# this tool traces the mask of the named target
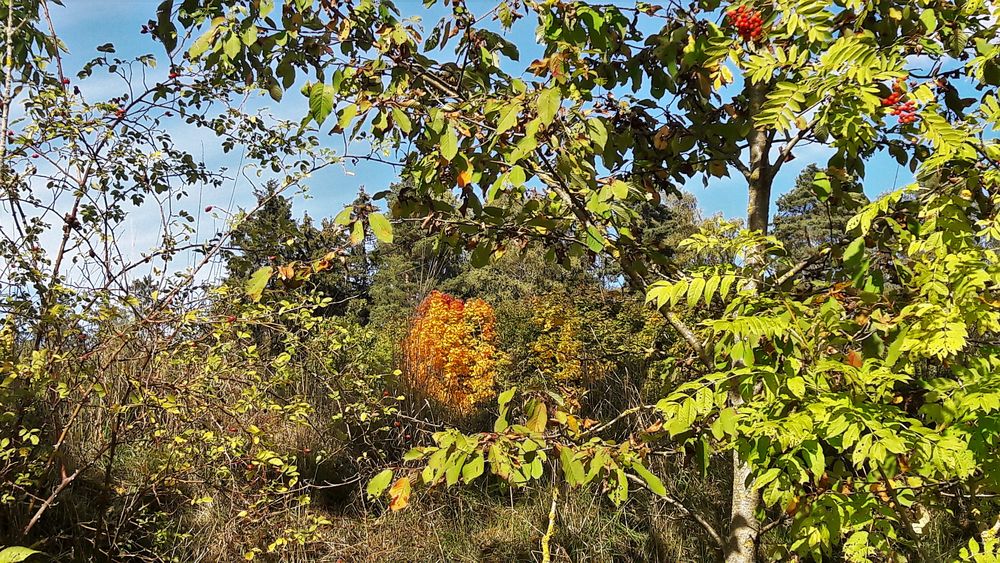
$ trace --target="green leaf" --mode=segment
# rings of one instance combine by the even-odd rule
[[[617,484],[610,489],[609,496],[613,503],[617,506],[619,506],[628,499],[629,483],[625,472],[620,468],[616,468],[615,473],[617,477]]]
[[[481,268],[488,265],[492,254],[492,246],[487,242],[480,242],[473,250],[470,257],[470,263],[475,268]]]
[[[542,124],[547,125],[552,122],[560,106],[562,100],[560,91],[555,88],[549,88],[544,90],[539,94],[537,111],[538,117]]]
[[[234,59],[239,55],[242,48],[242,44],[240,38],[237,34],[230,32],[225,40],[223,44],[223,49],[226,56],[230,59]]]
[[[832,189],[830,180],[826,173],[820,171],[815,174],[813,181],[813,190],[819,201],[826,202],[832,193]]]
[[[806,387],[805,380],[799,376],[788,378],[786,384],[790,392],[796,397],[801,399],[805,394]]]
[[[191,46],[188,52],[189,56],[192,60],[196,60],[209,49],[214,39],[216,29],[213,28],[200,36]]]
[[[508,428],[509,424],[506,417],[509,411],[509,403],[512,399],[516,391],[516,387],[507,390],[501,393],[498,398],[498,403],[500,410],[499,415],[494,424],[494,432],[503,432]]]
[[[352,245],[357,245],[364,241],[365,235],[363,222],[359,220],[353,223],[352,231],[350,237],[350,241]]]
[[[464,465],[462,469],[462,477],[464,482],[468,484],[483,474],[484,470],[484,457],[481,452],[476,454],[473,458]]]
[[[583,464],[578,460],[574,458],[574,451],[568,447],[558,446],[560,461],[567,483],[572,487],[580,485],[585,482],[586,476]]]
[[[719,421],[722,428],[725,433],[731,436],[736,435],[737,423],[737,418],[736,411],[730,407],[720,411],[719,416]]]
[[[273,273],[273,268],[270,266],[264,266],[254,272],[245,284],[245,290],[247,294],[253,302],[259,302],[266,287]]]
[[[666,427],[671,437],[674,437],[687,431],[691,428],[697,414],[696,402],[688,396],[680,405],[673,420]]]
[[[814,483],[819,483],[825,471],[825,455],[821,445],[815,440],[810,440],[803,443],[802,448],[804,454],[803,456],[807,462],[814,479]]]
[[[26,547],[16,546],[12,546],[0,550],[0,563],[19,563],[26,560],[34,555],[44,555],[40,552]]]
[[[706,284],[705,278],[701,277],[695,277],[690,282],[687,294],[687,306],[690,308],[694,308],[700,300]]]
[[[334,218],[334,223],[338,225],[347,226],[350,222],[351,216],[354,208],[351,206],[349,206],[340,211]]]
[[[919,18],[926,28],[928,33],[930,33],[936,30],[938,25],[938,21],[935,13],[933,9],[925,9],[921,13]]]
[[[666,497],[666,490],[662,481],[639,462],[634,462],[631,466],[632,468],[645,482],[650,491],[661,497]]]
[[[393,471],[389,469],[385,469],[379,473],[369,481],[366,487],[367,494],[373,497],[379,497],[384,492],[391,482],[394,475]]]
[[[393,120],[395,124],[403,133],[408,134],[412,131],[412,125],[411,121],[404,111],[401,108],[395,107],[392,110]]]
[[[905,327],[896,337],[888,348],[886,357],[884,363],[885,367],[889,368],[893,367],[900,357],[902,351],[902,347],[909,329],[909,327]]]
[[[334,93],[332,87],[323,83],[316,83],[311,86],[309,93],[309,115],[313,119],[321,126],[332,111]]]
[[[419,447],[409,449],[403,456],[403,461],[413,461],[424,457],[424,449]]]
[[[588,225],[586,233],[586,245],[593,253],[599,253],[603,250],[606,243],[607,242],[603,235],[597,227]]]
[[[781,471],[779,468],[770,468],[755,481],[753,487],[755,489],[760,489],[776,479],[780,475]]]
[[[456,484],[461,476],[463,467],[468,454],[464,452],[458,452],[449,458],[445,473],[447,486],[451,486]]]
[[[623,200],[627,197],[629,190],[629,186],[626,182],[619,180],[614,180],[611,185],[611,190],[614,198],[619,200]]]
[[[857,237],[850,243],[848,245],[844,251],[843,258],[844,265],[852,270],[856,269],[861,263],[864,254],[865,244],[864,237]]]
[[[607,144],[608,138],[608,132],[603,120],[595,117],[587,120],[586,126],[592,142],[602,150],[604,150]]]
[[[516,388],[511,388],[499,394],[498,400],[498,404],[501,408],[505,408],[509,403],[512,399],[516,391]]]
[[[370,227],[378,240],[385,243],[390,244],[393,242],[393,233],[391,224],[383,214],[378,212],[372,212],[368,218]]]
[[[496,129],[495,134],[500,135],[516,125],[522,108],[522,105],[518,103],[513,103],[504,107],[501,112]]]
[[[162,42],[165,49],[169,52],[175,49],[177,41],[177,32],[172,20],[173,12],[173,0],[165,0],[157,7],[157,27],[156,32],[158,39]]]
[[[457,155],[458,147],[458,141],[457,134],[453,127],[449,125],[447,129],[440,139],[440,149],[441,155],[445,160],[450,161]]]
[[[358,106],[355,104],[349,104],[342,109],[338,121],[338,129],[344,130],[349,126],[357,114],[358,110]]]
[[[707,435],[702,434],[700,437],[695,446],[695,457],[702,476],[703,478],[707,477],[708,469],[712,452],[712,448]]]
[[[518,165],[513,165],[508,174],[507,179],[510,184],[515,187],[522,187],[526,180],[526,174],[523,168]]]

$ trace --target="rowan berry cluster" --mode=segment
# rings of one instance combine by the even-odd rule
[[[742,5],[731,9],[727,12],[727,16],[730,22],[744,41],[755,41],[760,38],[763,32],[763,20],[760,12],[746,6]]]
[[[903,102],[904,94],[898,82],[894,87],[894,91],[888,96],[882,100],[882,105],[888,107],[892,107],[891,114],[898,117],[900,124],[908,124],[917,121],[918,117],[915,102],[911,100]]]

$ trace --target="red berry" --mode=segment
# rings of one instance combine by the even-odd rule
[[[410,434],[406,434],[404,437],[404,439],[408,441],[412,439],[412,435]]]
[[[226,320],[228,323],[232,323],[236,321],[236,317],[232,315],[228,316],[227,316]]]
[[[398,421],[394,421],[393,426],[397,428],[399,428],[401,425],[400,421],[396,420]]]
[[[70,84],[70,79],[68,78],[63,78],[61,82],[63,85],[67,85]]]
[[[390,393],[387,391],[383,391],[383,398],[388,397],[389,397]]]
[[[205,212],[210,212],[213,210],[213,206],[209,205],[210,206],[206,206],[204,209]]]
[[[33,153],[32,156],[32,158],[38,158],[41,156],[37,153]]]
[[[175,79],[179,77],[180,76],[179,73],[175,72],[172,72],[168,75],[170,79]]]

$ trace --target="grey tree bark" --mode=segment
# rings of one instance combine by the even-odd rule
[[[759,528],[756,513],[759,503],[759,494],[752,488],[751,469],[735,450],[732,455],[733,480],[732,485],[729,534],[725,551],[725,562],[730,563],[752,563],[755,559]],[[753,128],[748,136],[750,165],[746,173],[748,184],[748,207],[747,214],[749,230],[766,233],[768,228],[771,185],[772,177],[768,160],[770,141],[765,131]],[[748,84],[745,89],[748,99],[748,115],[750,119],[759,113],[766,95],[766,84]],[[744,401],[738,390],[734,388],[730,395],[730,405],[738,408]],[[764,264],[763,250],[748,255],[748,264]],[[759,285],[761,279],[757,278],[748,283],[748,289],[755,290]],[[762,272],[762,267],[756,270]]]

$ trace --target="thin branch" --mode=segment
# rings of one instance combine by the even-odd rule
[[[659,498],[663,500],[685,516],[690,518],[699,524],[711,539],[718,549],[723,550],[725,545],[722,537],[711,523],[701,515],[688,508],[678,500],[668,495],[660,495],[653,493]],[[626,473],[626,477],[632,482],[641,486],[649,490],[648,484],[642,479],[634,475]]]
[[[780,286],[792,279],[808,267],[821,259],[830,253],[831,247],[823,247],[798,263],[789,270],[780,276],[775,282],[775,286]]]

